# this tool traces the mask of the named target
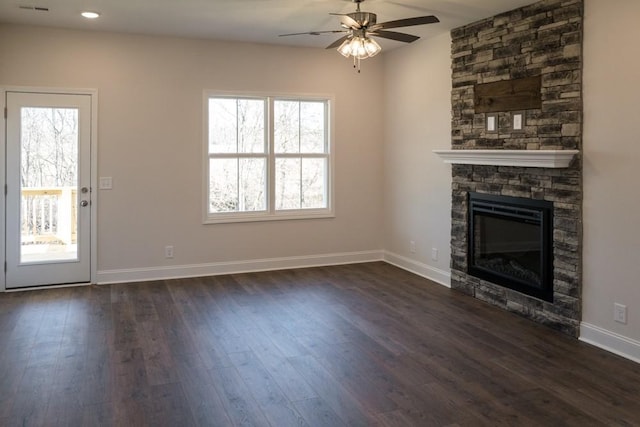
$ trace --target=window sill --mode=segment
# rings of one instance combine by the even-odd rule
[[[286,212],[274,214],[266,213],[250,214],[252,213],[242,214],[231,214],[227,215],[221,214],[220,216],[212,217],[206,217],[202,223],[206,225],[211,224],[240,223],[253,222],[282,221],[298,220],[321,219],[328,219],[335,218],[334,212],[325,210],[320,211],[298,212]]]

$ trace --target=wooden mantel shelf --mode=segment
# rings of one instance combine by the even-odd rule
[[[505,166],[529,167],[552,168],[567,168],[579,150],[489,150],[485,149],[471,150],[459,149],[457,150],[433,150],[433,152],[442,158],[445,163],[456,164],[488,165]]]

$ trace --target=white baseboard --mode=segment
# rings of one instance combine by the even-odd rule
[[[383,261],[383,251],[370,251],[315,255],[279,258],[236,261],[188,265],[166,266],[114,270],[103,270],[97,272],[97,284],[104,284],[148,281],[207,276],[275,270],[358,263],[379,261]]]
[[[451,287],[451,273],[428,265],[402,256],[388,251],[384,251],[384,261],[395,266],[403,269],[440,284],[446,287]]]
[[[623,336],[588,323],[582,322],[580,326],[580,340],[636,362],[640,364],[640,342]]]

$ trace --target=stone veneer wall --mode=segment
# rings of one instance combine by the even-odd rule
[[[577,337],[581,315],[582,189],[582,163],[580,154],[567,169],[558,169],[461,165],[453,165],[451,263],[453,288]],[[582,149],[582,72],[583,0],[544,0],[537,3],[452,30],[452,149]],[[554,205],[554,300],[552,304],[471,276],[467,275],[467,194],[471,191],[553,201]],[[527,110],[524,132],[510,133],[510,112],[498,113],[499,133],[485,133],[485,114],[474,114],[474,84],[537,76],[542,78],[542,109]]]

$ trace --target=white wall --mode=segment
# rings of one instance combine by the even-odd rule
[[[330,261],[355,259],[341,254],[374,251],[361,257],[382,256],[382,131],[383,93],[372,89],[382,87],[383,61],[378,58],[364,61],[361,75],[355,73],[350,62],[333,51],[326,50],[65,30],[0,24],[0,85],[95,88],[99,91],[98,154],[99,176],[113,176],[113,190],[99,192],[98,231],[98,269],[104,281],[131,278],[143,279],[157,275],[203,274],[214,270],[191,268],[214,263],[235,263],[251,260],[305,256],[315,259],[325,255],[338,254]],[[202,225],[202,98],[204,89],[335,95],[336,219],[259,222],[238,224]],[[165,261],[163,249],[168,243],[175,246],[175,259]],[[177,269],[158,273],[157,267],[182,266]],[[253,265],[247,264],[235,269],[250,269]]]
[[[384,192],[385,248],[388,260],[444,284],[449,285],[451,193],[451,166],[444,164],[440,158],[433,154],[433,149],[448,149],[451,144],[451,88],[450,35],[446,33],[437,37],[426,39],[384,54],[385,132],[384,167]],[[432,260],[432,247],[438,250],[438,261]],[[415,241],[415,253],[410,252],[410,241]]]
[[[620,0],[605,2],[598,0],[587,0],[585,8],[584,76],[584,252],[583,327],[581,333],[583,338],[628,353],[640,361],[640,197],[639,183],[640,151],[638,108],[640,93],[637,81],[640,74],[640,58],[637,54],[637,45],[640,40],[640,27],[637,20],[640,15],[640,3],[636,0]],[[614,301],[628,306],[628,323],[624,325],[612,321]]]

